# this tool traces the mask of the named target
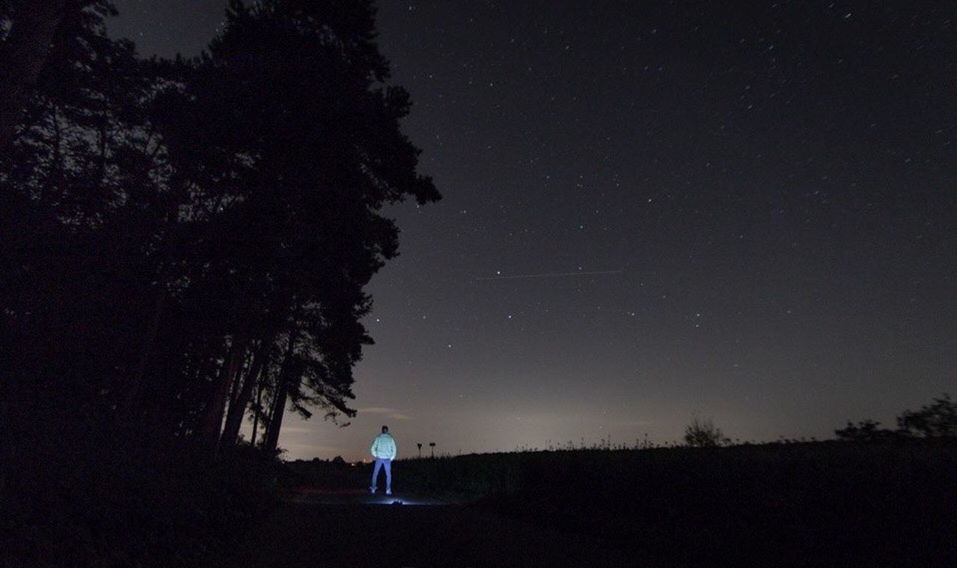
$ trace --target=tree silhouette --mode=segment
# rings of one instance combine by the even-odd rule
[[[371,340],[360,321],[372,304],[363,287],[398,249],[397,227],[379,212],[385,205],[411,198],[423,204],[440,198],[432,182],[416,173],[418,151],[400,131],[398,121],[409,112],[408,94],[388,83],[388,65],[376,47],[372,2],[318,3],[271,0],[251,6],[231,1],[224,28],[201,59],[168,61],[139,59],[131,42],[109,40],[101,19],[112,11],[106,2],[87,3],[75,13],[65,13],[16,126],[18,135],[0,155],[0,336],[4,357],[0,358],[0,420],[5,430],[4,457],[16,453],[10,439],[28,448],[39,438],[59,440],[52,432],[112,431],[156,439],[195,438],[213,446],[233,446],[250,405],[257,421],[266,420],[262,448],[274,452],[286,407],[308,417],[318,407],[329,417],[350,416],[352,369]],[[0,26],[1,48],[11,50],[15,26]],[[12,5],[0,2],[0,18],[10,19]],[[36,427],[39,414],[46,416],[43,433]]]
[[[0,4],[0,19],[5,25],[0,28],[0,59],[4,62],[0,69],[0,153],[6,152],[15,137],[35,89],[37,81],[47,62],[52,46],[76,33],[76,26],[83,15],[82,9],[94,5],[101,15],[115,14],[113,9],[107,2],[88,0],[12,0]]]
[[[148,320],[143,291],[150,282],[153,238],[162,216],[163,174],[151,166],[160,160],[147,112],[155,84],[144,63],[137,58],[131,42],[107,39],[102,20],[105,3],[95,3],[82,12],[64,14],[17,128],[18,138],[0,153],[0,271],[0,312],[2,340],[0,410],[6,468],[16,461],[17,447],[30,448],[40,458],[54,440],[89,435],[110,424],[117,396],[123,392],[136,361],[139,322]],[[43,416],[44,430],[35,423]]]
[[[934,398],[931,404],[922,406],[919,411],[904,411],[898,418],[899,429],[910,434],[925,438],[957,438],[957,404],[953,401],[948,393],[944,393],[940,398]]]
[[[684,438],[686,445],[694,447],[716,447],[727,444],[730,440],[724,435],[720,428],[714,425],[712,419],[702,419],[697,416],[694,416],[691,423],[685,428]]]
[[[431,457],[434,458],[434,449],[436,445],[436,443],[434,442],[430,442],[429,445],[431,449]]]
[[[897,418],[898,430],[880,428],[880,422],[868,419],[854,423],[848,421],[845,428],[835,430],[835,434],[839,440],[854,442],[904,442],[917,439],[933,440],[957,438],[957,405],[947,392],[939,398],[934,398],[931,404],[922,406],[918,411],[905,410]]]
[[[417,443],[418,451],[418,456],[421,460],[421,457],[422,443]]]
[[[878,442],[896,440],[902,439],[901,433],[891,430],[880,428],[880,422],[867,419],[856,424],[849,421],[846,427],[842,429],[835,430],[836,437],[841,440],[859,442]]]
[[[383,86],[389,69],[372,42],[374,31],[371,4],[364,2],[326,5],[271,1],[248,8],[237,2],[231,3],[224,31],[210,46],[210,57],[193,72],[185,94],[171,99],[169,137],[185,144],[173,154],[187,157],[183,170],[210,189],[215,205],[210,215],[194,225],[191,251],[207,249],[192,281],[219,298],[226,335],[243,352],[251,336],[294,334],[296,339],[274,387],[272,418],[276,426],[267,429],[266,449],[273,448],[287,398],[298,412],[308,415],[307,406],[320,405],[335,413],[353,414],[343,401],[351,396],[351,367],[361,355],[361,346],[371,341],[358,321],[371,306],[362,288],[398,247],[394,223],[376,213],[385,204],[411,197],[422,203],[439,198],[430,181],[415,174],[417,150],[399,133],[397,120],[408,112],[408,97],[401,89]],[[215,378],[203,423],[216,425],[236,374],[228,369]],[[190,168],[198,154],[226,166],[232,182],[227,186],[210,182],[208,169]],[[216,258],[214,271],[205,261]]]
[[[407,92],[389,84],[388,64],[376,48],[372,2],[231,1],[223,29],[201,58],[169,60],[139,58],[131,41],[109,39],[102,20],[114,11],[107,0],[0,0],[0,321],[0,499],[6,511],[35,511],[35,518],[71,518],[59,508],[99,500],[113,505],[118,516],[131,509],[100,490],[114,483],[135,483],[114,492],[151,499],[154,483],[169,483],[158,494],[186,495],[185,485],[214,489],[205,477],[231,474],[235,458],[248,452],[239,445],[239,429],[252,408],[253,440],[266,454],[275,454],[285,413],[291,410],[308,417],[318,408],[327,417],[351,416],[353,368],[371,339],[360,321],[372,304],[364,286],[398,250],[398,228],[381,213],[384,206],[413,198],[421,205],[440,198],[431,180],[417,173],[418,151],[398,128],[410,108]],[[63,488],[68,497],[44,500],[51,487]],[[12,517],[5,527],[33,527]]]

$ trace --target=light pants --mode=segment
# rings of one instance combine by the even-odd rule
[[[386,478],[386,490],[391,492],[391,460],[387,459],[376,458],[375,461],[374,470],[372,475],[371,488],[374,489],[377,487],[377,480],[380,469],[384,466]]]

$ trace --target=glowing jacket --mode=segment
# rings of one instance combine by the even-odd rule
[[[391,435],[387,433],[382,433],[375,438],[371,447],[371,454],[378,459],[387,459],[391,460],[395,459],[397,452],[397,447],[395,441]]]

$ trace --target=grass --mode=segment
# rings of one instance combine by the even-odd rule
[[[497,527],[539,527],[542,533],[566,535],[569,542],[595,542],[636,557],[661,559],[667,566],[956,566],[957,558],[957,442],[891,444],[818,442],[742,445],[712,448],[601,446],[402,460],[393,465],[396,494],[443,496],[468,505],[433,514],[427,509],[390,515],[421,549],[429,531],[438,531],[453,544],[436,550],[455,550],[481,535],[455,533],[486,529],[474,519],[488,519]],[[348,559],[353,544],[366,541],[369,529],[400,530],[365,509],[304,509],[280,504],[276,498],[283,489],[305,485],[331,489],[361,489],[367,485],[371,467],[317,460],[279,463],[245,447],[210,460],[188,447],[158,451],[120,452],[116,444],[67,450],[64,445],[42,457],[45,475],[26,478],[3,501],[1,560],[24,566],[230,566],[234,551],[241,550],[248,565],[267,565],[271,542],[288,542],[292,549],[275,553],[289,559],[301,548],[331,546],[325,539],[341,541],[340,558]],[[508,542],[507,533],[495,543]]]
[[[957,554],[957,443],[860,444],[840,442],[794,442],[709,448],[666,447],[639,449],[604,447],[592,449],[563,449],[404,460],[394,464],[395,488],[401,492],[449,496],[473,502],[473,508],[574,534],[602,537],[612,546],[639,550],[690,565],[705,557],[711,565],[828,565],[858,561],[878,566],[892,561],[902,565],[947,565]],[[357,484],[367,482],[368,466],[347,469]]]
[[[221,453],[218,459],[210,459],[208,449],[185,444],[167,448],[142,449],[133,441],[112,440],[111,444],[81,444],[34,452],[23,466],[31,475],[21,477],[0,499],[0,566],[59,567],[109,567],[114,566],[159,567],[223,566],[228,552],[261,526],[261,519],[281,505],[276,495],[276,469],[279,463],[245,447]]]

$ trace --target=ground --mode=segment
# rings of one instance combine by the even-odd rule
[[[940,443],[846,444],[837,442],[712,448],[662,448],[643,450],[585,450],[474,455],[402,462],[399,490],[392,498],[363,492],[371,469],[319,461],[284,463],[278,486],[286,501],[267,518],[253,519],[247,525],[256,538],[238,537],[245,544],[234,562],[225,565],[293,567],[317,566],[423,568],[542,566],[717,568],[748,567],[957,566],[955,509],[957,458],[953,445]]]
[[[373,497],[361,491],[316,492],[295,494],[277,513],[270,532],[241,554],[247,567],[251,557],[259,558],[255,566],[310,567],[445,568],[490,567],[655,566],[660,565],[611,546],[601,539],[567,534],[494,515],[473,506],[441,502],[413,495],[393,495],[393,501],[400,500],[405,504],[388,504],[384,496]]]

